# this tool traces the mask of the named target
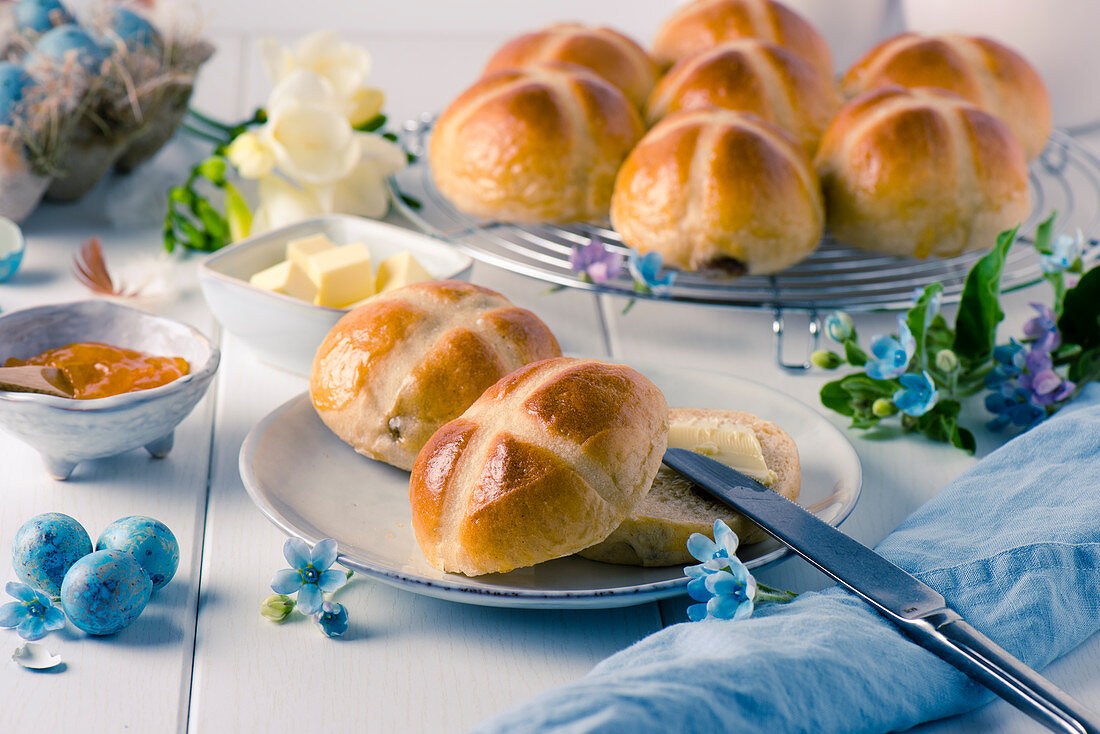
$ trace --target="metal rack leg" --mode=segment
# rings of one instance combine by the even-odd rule
[[[811,369],[810,355],[817,350],[820,342],[821,323],[816,309],[808,310],[808,344],[805,361],[798,363],[786,362],[784,358],[784,339],[785,333],[784,310],[777,307],[773,312],[773,322],[772,327],[774,338],[776,364],[781,368],[788,371],[797,372],[805,371]]]

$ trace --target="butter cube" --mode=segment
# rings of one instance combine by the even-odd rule
[[[433,276],[425,270],[421,264],[408,252],[401,252],[386,259],[379,266],[377,274],[377,292],[387,292],[414,283],[433,280]]]
[[[374,294],[374,275],[369,252],[363,243],[354,243],[323,251],[310,257],[306,271],[317,288],[314,304],[339,308]]]
[[[317,288],[304,270],[295,263],[285,260],[253,275],[250,279],[250,284],[257,287],[298,298],[308,302],[313,302],[317,294]]]
[[[336,245],[323,233],[290,241],[286,247],[286,259],[294,262],[304,270],[308,270],[308,261],[310,257],[324,251],[335,249]]]

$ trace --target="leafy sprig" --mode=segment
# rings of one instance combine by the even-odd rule
[[[1025,338],[998,346],[997,330],[1005,315],[1000,302],[1000,283],[1008,251],[1017,238],[1017,228],[1000,233],[992,250],[975,263],[966,278],[955,322],[952,326],[938,311],[943,286],[936,282],[919,291],[911,308],[898,318],[898,336],[882,335],[872,338],[870,354],[864,350],[849,316],[838,311],[825,319],[825,332],[841,349],[814,353],[813,363],[830,370],[845,365],[862,369],[823,385],[819,396],[824,406],[850,418],[852,428],[869,429],[896,415],[905,432],[915,432],[973,453],[976,441],[972,432],[958,423],[965,399],[986,390],[985,405],[995,416],[989,425],[994,431],[1012,425],[1027,430],[1074,397],[1084,383],[1100,379],[1100,267],[1087,272],[1073,288],[1065,282],[1065,274],[1082,272],[1080,233],[1077,239],[1054,236],[1054,213],[1037,228],[1034,245],[1055,295],[1053,307],[1031,304],[1039,314],[1025,325]]]

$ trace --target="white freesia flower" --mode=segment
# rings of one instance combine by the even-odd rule
[[[331,185],[297,187],[279,176],[271,176],[260,181],[258,191],[260,204],[253,217],[251,234],[256,234],[303,219],[328,213],[339,213],[378,218],[385,215],[389,207],[389,198],[385,183],[386,177],[404,167],[407,163],[404,151],[397,145],[377,135],[357,134],[357,140],[360,156],[358,163],[347,176]]]
[[[297,187],[277,175],[260,179],[258,189],[259,205],[254,212],[250,234],[257,234],[305,219],[327,213],[313,193],[306,189]]]
[[[323,185],[333,183],[349,174],[360,158],[359,144],[354,130],[340,109],[308,96],[297,98],[283,94],[269,112],[269,119],[257,133],[272,153],[279,169],[296,182],[307,185]]]
[[[375,218],[384,217],[389,207],[389,197],[385,182],[386,177],[405,167],[407,160],[404,150],[397,145],[377,135],[359,134],[359,140],[362,153],[360,160],[349,176],[342,180],[334,187],[331,205],[331,211]]]
[[[362,124],[376,115],[381,108],[381,91],[365,86],[365,80],[371,69],[370,55],[361,47],[343,40],[334,31],[319,31],[307,35],[289,48],[271,38],[261,40],[260,49],[265,67],[273,82],[280,83],[296,71],[307,70],[324,78],[329,84],[339,104],[353,126]]]
[[[275,156],[272,147],[258,134],[254,132],[245,132],[237,137],[228,147],[226,153],[228,159],[242,177],[250,179],[260,179],[270,174],[275,164]]]

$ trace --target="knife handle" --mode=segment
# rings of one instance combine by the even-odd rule
[[[1031,717],[1055,731],[1077,734],[1100,734],[1100,720],[1095,713],[1085,707],[964,621],[955,611],[948,609],[906,621],[898,626],[914,641],[949,662],[961,671],[982,684]]]

